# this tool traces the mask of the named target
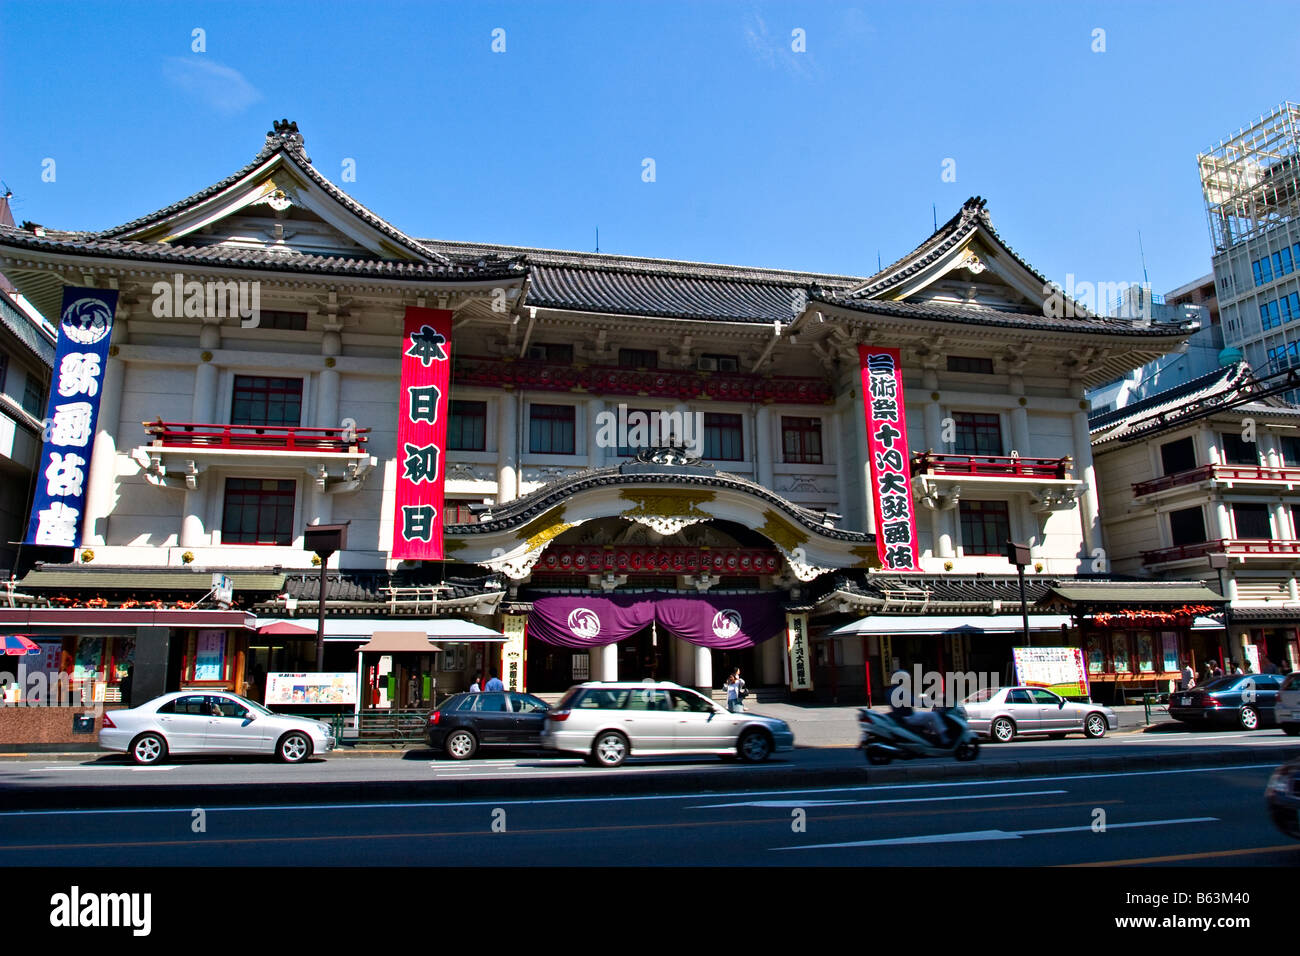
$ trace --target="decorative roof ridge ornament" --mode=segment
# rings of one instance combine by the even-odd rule
[[[305,154],[304,139],[298,128],[298,123],[285,119],[273,121],[273,129],[267,132],[263,153],[273,152],[281,148],[286,148],[299,152],[307,163],[311,162],[310,158]]]
[[[689,455],[683,448],[672,446],[663,446],[643,449],[636,454],[634,461],[643,464],[653,464],[673,466],[704,466],[702,458]]]

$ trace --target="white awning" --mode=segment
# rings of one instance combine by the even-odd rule
[[[840,637],[869,635],[992,634],[1016,633],[1023,630],[1022,615],[924,615],[916,616],[894,615],[874,615],[845,625],[831,632],[829,636]],[[1029,626],[1031,631],[1050,630],[1059,631],[1062,626],[1071,624],[1070,615],[1046,614],[1029,614]]]
[[[507,639],[503,634],[485,626],[459,619],[449,618],[422,619],[409,617],[394,618],[327,618],[324,623],[326,642],[366,643],[370,641],[376,631],[423,632],[430,640],[442,643],[503,642]],[[278,624],[290,624],[311,629],[313,640],[316,626],[314,618],[257,618],[256,627]]]

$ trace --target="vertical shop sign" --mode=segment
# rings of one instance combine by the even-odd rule
[[[118,292],[110,290],[71,287],[64,290],[53,377],[44,424],[44,439],[25,544],[75,547],[79,540],[102,385]]]
[[[899,349],[859,346],[863,398],[867,428],[878,553],[883,567],[895,571],[919,571],[917,539],[910,473],[910,461]]]
[[[443,560],[443,515],[452,311],[410,307],[405,312],[398,408],[396,503],[392,558],[408,560]]]
[[[507,690],[524,693],[524,654],[527,616],[522,614],[506,614],[504,618],[502,631],[506,638],[502,651],[502,668],[503,680]]]
[[[807,615],[802,613],[789,613],[787,617],[787,647],[790,658],[790,690],[813,690],[812,674],[809,665],[809,648],[807,636]]]

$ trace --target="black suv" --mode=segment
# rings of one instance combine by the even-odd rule
[[[451,697],[429,715],[424,735],[430,747],[458,760],[471,758],[481,747],[501,748],[540,749],[540,733],[549,705],[534,696],[516,692],[460,693]]]

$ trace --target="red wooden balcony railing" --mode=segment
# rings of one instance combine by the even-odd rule
[[[507,359],[467,355],[454,359],[453,378],[456,387],[480,386],[557,391],[575,391],[599,395],[647,396],[683,400],[706,399],[720,401],[755,402],[782,402],[804,404],[831,404],[835,398],[832,388],[825,380],[816,377],[766,376],[740,372],[699,371],[694,369],[635,369],[598,365],[577,366],[548,364],[545,360]]]
[[[1038,479],[1069,479],[1072,462],[1072,458],[1067,456],[1057,459],[924,453],[917,453],[912,456],[911,475],[924,474],[984,477],[1000,477]]]
[[[1282,557],[1300,557],[1300,540],[1248,539],[1219,539],[1210,541],[1142,552],[1143,563],[1147,565],[1166,563],[1199,557],[1212,553],[1224,552],[1239,557],[1261,556]]]
[[[681,574],[705,572],[722,575],[777,574],[782,566],[782,556],[772,549],[620,546],[611,549],[579,545],[561,546],[551,545],[533,568],[534,572],[588,573],[621,572],[659,572]]]
[[[1215,465],[1211,464],[1142,482],[1134,483],[1132,487],[1134,496],[1145,495],[1175,487],[1210,480],[1245,480],[1275,482],[1300,482],[1300,468],[1263,466],[1257,465]]]
[[[154,446],[166,448],[206,448],[215,449],[344,453],[365,451],[368,429],[322,428],[270,425],[245,425],[165,422],[160,420],[142,423]]]

